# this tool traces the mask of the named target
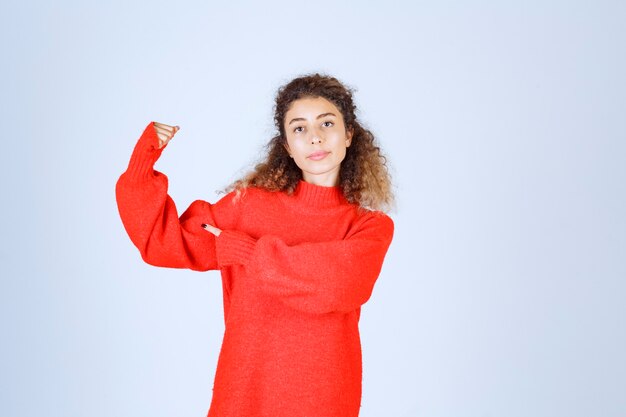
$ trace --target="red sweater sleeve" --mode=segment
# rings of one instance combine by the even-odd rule
[[[220,263],[216,253],[215,236],[203,229],[201,225],[205,223],[220,227],[232,227],[235,206],[232,202],[232,192],[213,205],[205,201],[195,200],[179,218],[173,199],[167,194],[168,180],[165,175],[153,169],[153,165],[158,159],[164,148],[158,149],[158,137],[152,121],[150,122],[139,139],[132,153],[127,170],[120,176],[116,184],[116,199],[120,216],[125,229],[134,245],[138,248],[143,260],[151,265],[176,268],[186,268],[202,271],[220,268]]]
[[[286,303],[297,309],[313,313],[348,312],[357,309],[369,299],[382,267],[383,261],[393,236],[394,225],[392,220],[385,214],[379,212],[366,216],[343,240],[289,245],[276,236],[266,235],[255,241],[249,236],[239,231],[224,230],[217,240],[218,247],[228,248],[227,252],[231,254],[237,252],[238,262],[244,265],[252,278],[258,280],[253,283],[266,292],[276,296]]]

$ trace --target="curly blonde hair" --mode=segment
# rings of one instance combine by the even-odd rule
[[[234,190],[238,193],[248,187],[257,187],[272,191],[281,191],[292,194],[302,177],[302,172],[291,157],[284,146],[287,142],[284,124],[285,115],[294,101],[303,98],[325,98],[334,104],[342,114],[346,129],[353,129],[352,143],[346,150],[346,155],[341,164],[339,178],[339,186],[348,201],[365,209],[386,211],[392,208],[394,200],[390,175],[387,168],[387,160],[377,145],[374,135],[360,124],[355,114],[356,108],[352,96],[353,91],[331,76],[316,73],[296,78],[279,88],[276,96],[274,108],[274,123],[278,132],[266,145],[267,152],[264,160],[256,165],[253,170],[227,187],[226,192]]]

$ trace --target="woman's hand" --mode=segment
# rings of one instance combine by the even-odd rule
[[[221,233],[221,229],[218,228],[214,226],[206,224],[202,224],[202,226],[203,228],[216,236],[219,236]]]
[[[173,137],[174,135],[180,128],[179,126],[172,126],[161,123],[155,122],[153,123],[159,139],[159,149],[163,148]]]

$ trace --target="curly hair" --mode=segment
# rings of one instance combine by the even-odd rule
[[[302,171],[290,156],[285,147],[287,140],[284,124],[285,115],[294,101],[304,98],[325,98],[335,105],[343,116],[346,130],[353,129],[352,143],[346,150],[345,158],[341,163],[339,177],[339,186],[348,201],[365,209],[376,210],[387,210],[391,208],[394,200],[390,175],[387,168],[387,160],[377,145],[374,135],[360,124],[356,116],[356,106],[353,101],[352,94],[353,90],[344,86],[337,78],[317,73],[297,77],[279,88],[276,95],[274,109],[274,121],[277,133],[266,145],[267,152],[264,160],[256,165],[253,170],[227,187],[225,191],[234,191],[239,192],[247,187],[257,187],[272,191],[281,191],[292,194],[302,177]]]

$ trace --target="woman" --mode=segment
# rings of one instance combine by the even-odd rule
[[[214,381],[209,417],[254,416],[358,417],[361,398],[362,376],[361,348],[358,325],[361,305],[369,299],[393,235],[393,222],[382,210],[392,203],[390,179],[382,156],[372,134],[361,126],[356,117],[351,91],[333,77],[315,74],[297,78],[278,89],[275,107],[276,136],[269,141],[266,159],[247,175],[230,186],[227,194],[214,204],[197,199],[179,218],[174,202],[167,193],[167,177],[152,167],[179,128],[156,122],[149,123],[135,146],[128,167],[116,183],[116,197],[121,218],[128,234],[146,262],[153,265],[202,271],[219,269],[222,275],[225,330]]]

